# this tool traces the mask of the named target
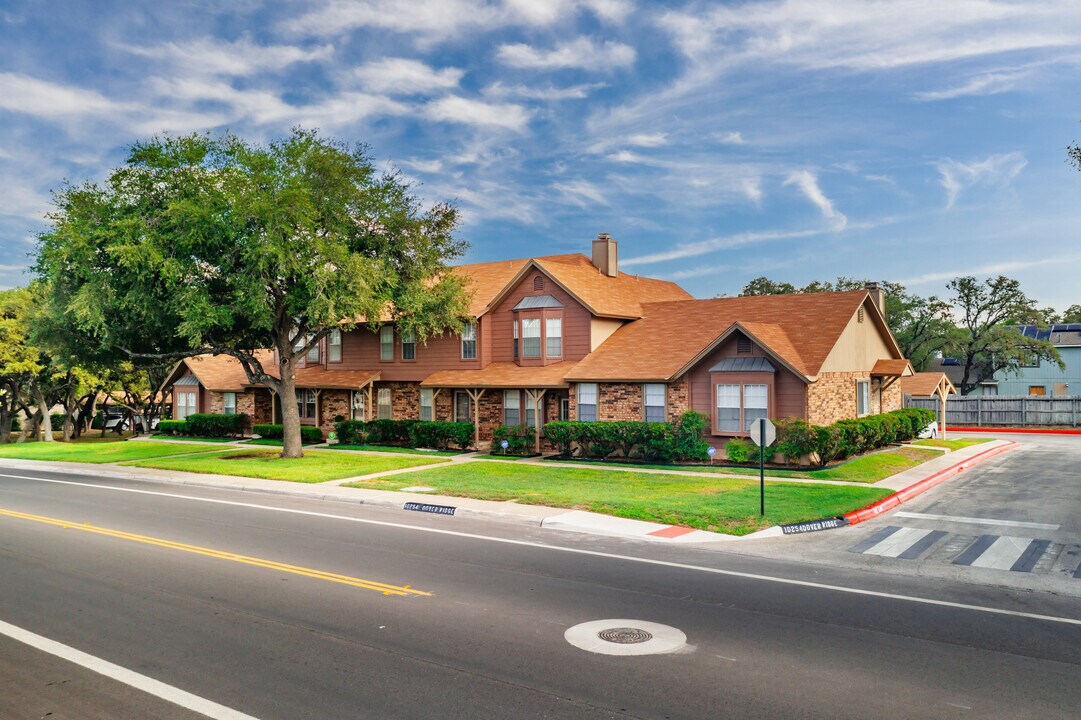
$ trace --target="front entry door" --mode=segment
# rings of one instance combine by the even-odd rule
[[[473,422],[472,402],[467,392],[459,391],[455,393],[455,421],[462,422]]]

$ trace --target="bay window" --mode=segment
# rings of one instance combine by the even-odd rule
[[[540,346],[541,333],[540,318],[522,319],[522,358],[539,358],[541,354],[541,344]]]
[[[768,418],[770,386],[764,383],[750,383],[746,384],[730,383],[716,384],[716,406],[715,431],[721,433],[748,433],[750,424],[764,418]]]
[[[546,352],[546,357],[562,357],[562,318],[547,318],[545,322]]]
[[[184,392],[176,391],[176,411],[174,419],[179,420],[185,419],[189,415],[197,412],[197,396],[195,392]]]
[[[743,430],[749,432],[750,424],[768,416],[768,386],[764,384],[748,384],[743,386],[744,396],[744,407]]]
[[[741,405],[740,400],[740,384],[717,384],[716,389],[716,397],[717,413],[716,424],[718,431],[738,433],[742,431],[740,420]]]
[[[577,386],[577,415],[579,421],[597,421],[598,387],[596,383],[579,383]]]

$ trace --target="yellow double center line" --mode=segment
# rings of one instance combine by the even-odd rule
[[[69,529],[74,529],[92,533],[191,553],[205,556],[279,571],[380,592],[386,595],[411,596],[430,596],[430,593],[415,589],[408,585],[398,586],[259,558],[141,535],[59,519],[0,509],[0,515],[27,520]]]

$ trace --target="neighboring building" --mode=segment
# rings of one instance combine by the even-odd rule
[[[572,254],[459,266],[453,270],[466,278],[472,295],[470,314],[477,319],[460,335],[439,336],[422,345],[388,324],[376,331],[364,327],[332,335],[311,352],[297,374],[298,404],[303,422],[329,429],[335,417],[458,420],[475,422],[480,442],[490,438],[493,427],[520,423],[543,424],[558,419],[597,420],[673,420],[689,408],[711,417],[710,439],[717,445],[742,434],[751,419],[799,417],[818,424],[900,408],[901,394],[897,380],[912,373],[886,326],[878,287],[850,292],[696,300],[674,283],[618,272],[617,243],[604,233],[593,242],[592,255]],[[177,398],[174,418],[192,411],[249,413],[256,423],[274,421],[278,415],[266,388],[249,386],[237,361],[222,356],[186,359],[169,378]]]
[[[994,379],[998,395],[1023,395],[1065,397],[1081,396],[1081,324],[1059,324],[1044,328],[1033,326],[1017,326],[1018,330],[1028,337],[1040,340],[1049,340],[1057,349],[1066,367],[1062,369],[1054,362],[1037,359],[1034,365],[1023,367],[1012,373],[998,372]]]

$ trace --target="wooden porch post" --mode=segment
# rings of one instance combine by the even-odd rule
[[[443,388],[434,388],[432,395],[432,416],[433,420],[438,420],[435,410],[436,408],[436,400],[440,394]],[[452,414],[449,420],[453,420],[453,397],[452,400]]]
[[[945,383],[945,378],[939,382],[938,392],[940,399],[941,417],[940,438],[944,440],[946,439],[947,420],[947,406],[948,390],[944,387]]]
[[[546,393],[546,389],[543,389],[538,392],[535,390],[525,389],[526,394],[533,402],[535,414],[535,453],[540,454],[541,430],[543,426],[540,402]]]
[[[277,397],[276,393],[268,388],[267,391],[270,396],[271,412],[271,424],[277,424]]]

